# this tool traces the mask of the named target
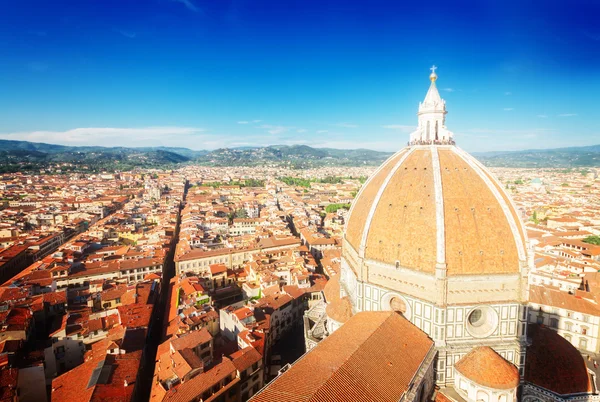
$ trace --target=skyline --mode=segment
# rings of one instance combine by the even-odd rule
[[[213,149],[223,147],[307,144],[314,147],[357,148],[392,151],[403,147],[417,122],[416,111],[427,90],[431,64],[438,66],[438,87],[448,106],[447,127],[455,133],[457,144],[470,152],[595,145],[600,131],[594,119],[594,95],[600,88],[600,81],[595,75],[599,59],[600,33],[589,18],[600,6],[582,0],[572,7],[555,1],[535,4],[463,2],[459,5],[433,1],[426,7],[379,1],[369,6],[345,2],[330,1],[317,4],[231,1],[215,4],[192,0],[157,0],[144,3],[107,1],[102,6],[66,0],[48,4],[38,1],[7,5],[0,20],[0,51],[7,56],[0,64],[0,138],[71,145],[140,146],[181,146],[193,149]]]

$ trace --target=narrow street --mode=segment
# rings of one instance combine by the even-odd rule
[[[162,338],[165,314],[165,310],[167,306],[169,294],[169,286],[170,280],[175,276],[175,266],[174,261],[175,247],[179,239],[179,232],[181,220],[181,211],[185,204],[189,183],[186,182],[182,203],[178,214],[175,234],[172,246],[163,267],[163,275],[160,294],[157,303],[154,308],[152,321],[144,351],[145,357],[142,365],[138,374],[139,388],[136,399],[141,402],[150,400],[152,383],[156,360],[157,348],[162,343]]]

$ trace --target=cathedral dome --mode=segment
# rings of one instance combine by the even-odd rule
[[[419,127],[411,134],[409,145],[388,159],[367,181],[357,196],[350,211],[345,233],[344,254],[355,272],[358,265],[365,260],[434,275],[437,268],[446,269],[445,276],[504,274],[519,274],[527,259],[525,232],[515,208],[502,186],[482,164],[454,144],[453,133],[445,128],[446,104],[440,97],[433,78],[424,102],[419,107]]]
[[[492,274],[519,273],[522,261],[526,260],[526,237],[515,208],[507,194],[487,169],[472,157],[454,145],[414,145],[403,149],[387,160],[371,177],[359,193],[352,207],[345,233],[346,245],[351,247],[362,258],[433,274],[438,264],[446,264],[447,275]]]

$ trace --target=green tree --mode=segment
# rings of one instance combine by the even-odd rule
[[[343,209],[350,209],[350,204],[343,203],[339,203],[337,204],[331,204],[326,207],[326,209],[325,209],[327,213],[334,213],[338,211],[336,210]]]
[[[539,221],[537,215],[537,211],[534,211],[533,213],[532,220],[535,224],[539,224]]]
[[[600,236],[596,235],[592,235],[583,239],[583,242],[585,242],[589,244],[600,245]]]
[[[246,210],[242,208],[236,210],[235,214],[236,218],[248,218],[248,214]]]

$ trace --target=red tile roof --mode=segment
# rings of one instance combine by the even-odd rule
[[[594,303],[590,301],[551,287],[545,286],[530,285],[529,299],[530,303],[551,306],[592,315],[600,315],[600,308]],[[590,293],[590,299],[592,296]]]
[[[343,401],[347,400],[368,401],[398,401],[409,388],[414,376],[427,356],[433,351],[433,341],[424,333],[398,313],[390,311],[386,312],[362,312],[355,315],[339,329],[319,344],[250,401],[257,402],[284,401]]]
[[[213,367],[209,370],[203,373],[198,375],[182,384],[168,391],[163,401],[178,402],[189,402],[195,400],[205,392],[210,390],[215,385],[231,376],[235,376],[235,367],[230,359],[224,358],[222,362]]]
[[[527,349],[525,373],[525,380],[538,386],[562,395],[577,393],[588,393],[592,391],[591,383],[585,362],[577,349],[568,341],[551,329],[532,324],[528,329],[528,335],[531,339],[531,345]]]
[[[234,365],[239,372],[242,372],[250,367],[255,363],[259,362],[262,358],[261,354],[253,347],[249,346],[230,355]]]
[[[492,349],[486,346],[475,348],[461,359],[455,365],[455,369],[464,376],[478,384],[487,387],[495,389],[512,389],[517,387],[520,379],[517,367],[507,361]]]
[[[349,320],[352,316],[352,306],[349,298],[350,297],[346,296],[340,299],[335,300],[327,305],[326,309],[326,313],[329,318],[340,323],[344,323]]]
[[[225,264],[211,264],[210,267],[210,271],[212,275],[214,275],[228,271],[227,270],[227,268]]]
[[[82,364],[56,378],[52,382],[52,401],[97,401],[108,402],[127,401],[131,400],[140,363],[142,351],[138,351],[121,355],[106,355],[106,349],[109,344],[107,339],[94,344],[91,352],[86,353],[86,361]],[[91,381],[94,370],[105,366],[110,373],[108,377],[95,382]],[[124,385],[127,380],[127,386]]]
[[[189,348],[194,348],[199,345],[203,344],[212,340],[212,336],[205,327],[197,331],[193,331],[186,334],[180,335],[171,339],[171,344],[175,350],[181,350]]]

